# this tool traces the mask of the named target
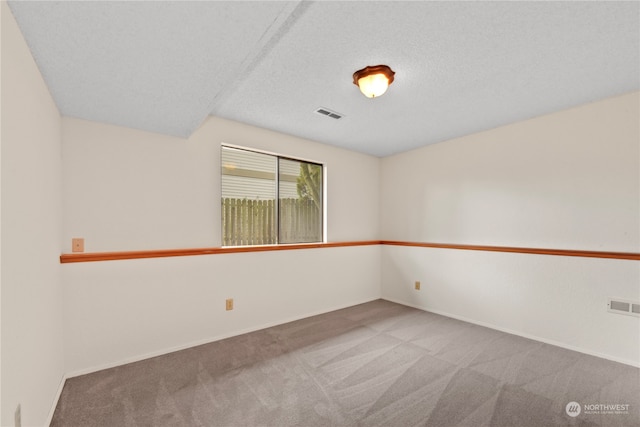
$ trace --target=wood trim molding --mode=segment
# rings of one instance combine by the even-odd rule
[[[60,263],[69,263],[135,259],[168,257],[223,254],[254,252],[292,250],[357,246],[379,245],[381,243],[378,239],[371,241],[357,241],[322,243],[290,244],[257,246],[223,247],[180,249],[137,251],[107,252],[62,254],[60,257]]]
[[[640,260],[640,253],[595,251],[555,249],[496,246],[474,245],[431,243],[412,242],[402,241],[392,241],[382,240],[381,244],[386,245],[419,247],[466,250],[501,252],[546,255],[567,256],[578,257],[601,258],[632,260]]]
[[[70,263],[134,259],[203,255],[292,250],[378,245],[402,246],[449,249],[515,253],[545,255],[631,260],[640,261],[640,253],[574,250],[496,246],[451,244],[384,240],[373,240],[369,241],[355,241],[324,243],[297,244],[254,246],[177,249],[140,251],[80,253],[61,254],[60,263]]]

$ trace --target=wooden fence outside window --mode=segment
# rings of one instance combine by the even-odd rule
[[[276,218],[276,208],[274,200],[258,200],[222,198],[222,246],[266,245],[280,243],[309,243],[322,241],[322,215],[313,200],[294,198],[281,199],[278,207],[280,219],[280,236],[278,240],[278,226]]]

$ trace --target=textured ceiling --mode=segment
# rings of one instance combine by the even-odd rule
[[[384,156],[616,95],[640,89],[640,2],[177,2],[14,2],[9,3],[62,114],[187,138],[211,114],[378,156]],[[396,70],[396,78],[386,95],[373,100],[363,97],[350,78],[355,70],[381,62]],[[345,115],[338,121],[314,113],[321,106]]]

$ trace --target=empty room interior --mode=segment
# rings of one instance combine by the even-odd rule
[[[640,426],[640,2],[351,2],[263,1],[251,2],[1,1],[1,426],[356,426]]]

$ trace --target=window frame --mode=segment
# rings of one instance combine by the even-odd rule
[[[271,156],[275,158],[276,162],[275,178],[276,188],[275,198],[276,238],[277,242],[272,244],[234,245],[223,245],[224,227],[223,220],[222,205],[220,205],[220,239],[222,248],[239,248],[248,247],[277,246],[314,245],[327,243],[327,168],[326,163],[314,160],[286,155],[265,150],[227,143],[221,143],[220,148],[219,176],[220,178],[220,197],[222,200],[222,181],[224,165],[223,164],[222,153],[225,148],[244,151]],[[292,161],[308,163],[320,166],[322,173],[322,188],[321,231],[321,240],[314,242],[286,243],[280,242],[280,184],[280,159]]]

